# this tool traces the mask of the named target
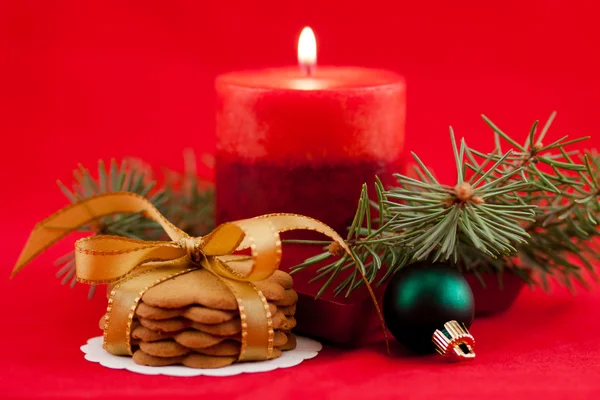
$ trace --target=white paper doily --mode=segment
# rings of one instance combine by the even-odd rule
[[[135,364],[131,357],[117,356],[109,353],[102,348],[103,337],[99,336],[89,339],[85,345],[81,346],[81,350],[85,355],[85,359],[92,362],[97,362],[108,368],[115,369],[124,369],[141,374],[154,375],[161,375],[188,377],[195,376],[229,376],[244,373],[252,373],[270,371],[279,368],[288,368],[299,364],[304,360],[314,358],[323,347],[319,342],[304,337],[296,336],[298,346],[293,350],[283,352],[282,356],[271,360],[256,362],[237,363],[226,367],[213,369],[197,369],[180,366],[172,366],[152,367]]]

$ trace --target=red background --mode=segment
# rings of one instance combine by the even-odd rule
[[[600,146],[600,136],[596,132],[600,78],[598,6],[595,1],[339,1],[227,1],[148,1],[132,2],[0,1],[0,175],[2,222],[2,272],[7,276],[32,224],[66,203],[54,183],[56,177],[67,181],[77,161],[92,167],[98,158],[139,156],[156,165],[182,169],[181,149],[192,146],[198,153],[213,151],[214,77],[229,70],[294,64],[297,35],[305,24],[313,27],[318,38],[320,64],[351,64],[392,69],[406,76],[408,87],[407,147],[417,152],[448,183],[453,176],[447,129],[450,124],[473,145],[490,146],[492,137],[478,115],[484,112],[507,132],[524,137],[532,122],[559,110],[553,135],[592,136],[589,146]],[[103,299],[86,302],[83,286],[73,291],[60,287],[52,277],[54,270],[46,265],[68,245],[43,257],[13,281],[0,280],[5,313],[0,323],[3,354],[0,381],[4,396],[97,397],[105,393],[151,397],[196,397],[207,392],[232,395],[242,389],[262,398],[276,393],[289,396],[328,392],[330,397],[420,398],[435,394],[451,398],[459,394],[495,397],[504,391],[516,396],[542,392],[547,398],[593,398],[600,393],[600,345],[591,339],[597,332],[598,294],[586,294],[573,298],[559,294],[551,298],[539,293],[525,293],[510,313],[478,322],[472,330],[480,336],[480,359],[469,366],[447,366],[433,358],[387,358],[379,348],[350,352],[328,350],[318,359],[292,370],[230,380],[150,378],[108,370],[84,361],[76,346],[94,334]]]

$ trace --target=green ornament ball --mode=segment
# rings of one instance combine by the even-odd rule
[[[436,329],[443,329],[446,322],[455,320],[469,328],[474,318],[474,298],[469,284],[459,272],[441,263],[428,264],[418,263],[399,271],[393,276],[385,290],[382,304],[384,317],[388,328],[399,343],[416,353],[425,354],[434,352],[435,348],[432,342],[432,336]]]

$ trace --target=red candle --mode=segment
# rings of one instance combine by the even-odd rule
[[[405,112],[405,83],[402,77],[390,71],[353,67],[316,67],[316,44],[311,31],[302,33],[299,43],[299,68],[281,68],[229,73],[219,76],[216,81],[217,99],[217,139],[216,168],[217,218],[219,223],[275,212],[292,212],[314,217],[330,225],[344,236],[354,216],[362,184],[373,185],[375,174],[388,183],[392,173],[400,171],[404,138]],[[365,308],[364,302],[354,303],[343,309],[330,302],[326,305],[313,303],[312,297],[320,287],[319,283],[307,284],[316,272],[308,271],[295,276],[295,288],[302,295],[298,308],[298,327],[301,332],[344,343],[355,342],[359,334],[355,330],[364,326],[364,317],[359,315]],[[290,267],[322,249],[286,246],[282,268]],[[317,306],[329,323],[322,325],[339,327],[339,332],[329,328],[319,331],[317,325],[307,326],[313,318],[302,321],[303,308],[307,317],[313,314],[312,306]],[[331,301],[331,292],[323,297]]]
[[[399,169],[404,141],[405,103],[405,84],[402,77],[390,71],[351,67],[315,67],[316,55],[314,36],[303,46],[304,32],[300,39],[299,54],[301,68],[282,68],[230,73],[219,76],[216,81],[217,97],[217,156],[216,177],[218,222],[240,219],[270,212],[294,212],[311,216],[327,223],[342,234],[353,218],[361,186],[364,182],[373,183],[375,174],[385,178]],[[305,49],[314,52],[307,54],[301,53]]]

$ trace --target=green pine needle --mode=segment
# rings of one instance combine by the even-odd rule
[[[457,176],[456,184],[452,186],[440,184],[429,169],[414,152],[416,178],[395,173],[397,187],[385,190],[378,177],[375,184],[376,199],[370,199],[366,185],[362,189],[355,218],[349,229],[347,243],[357,261],[353,268],[347,255],[328,264],[313,280],[324,280],[319,296],[333,284],[335,296],[345,291],[347,297],[363,282],[357,278],[357,270],[362,271],[370,283],[382,284],[397,271],[416,261],[445,262],[464,272],[472,272],[481,279],[481,273],[497,272],[499,281],[508,270],[519,276],[528,284],[548,287],[550,276],[571,289],[573,280],[583,285],[587,282],[581,272],[582,268],[595,277],[593,263],[600,260],[600,254],[596,240],[600,215],[600,186],[598,177],[600,170],[600,155],[591,151],[581,157],[578,151],[564,149],[587,138],[567,139],[566,135],[546,146],[542,144],[557,113],[552,115],[537,134],[538,121],[533,124],[522,145],[483,115],[484,120],[492,129],[496,145],[493,152],[488,153],[468,147],[463,139],[457,144],[454,132],[450,127],[450,135]],[[328,250],[293,268],[293,272],[316,265],[333,256]],[[502,141],[507,142],[515,151],[502,151]]]

